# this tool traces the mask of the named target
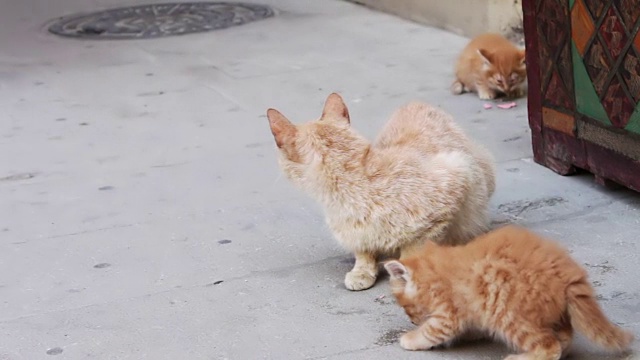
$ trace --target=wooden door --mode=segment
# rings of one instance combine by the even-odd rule
[[[529,116],[535,160],[563,175],[574,173],[577,167],[591,171],[602,184],[611,180],[640,192],[640,0],[523,0],[529,86]]]

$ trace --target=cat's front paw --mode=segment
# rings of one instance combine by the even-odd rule
[[[400,341],[400,345],[403,349],[412,351],[423,350],[427,350],[432,349],[434,345],[432,344],[420,334],[418,330],[414,330],[408,332],[401,336]]]
[[[370,288],[374,285],[376,280],[376,276],[364,271],[358,270],[352,270],[346,274],[344,282],[347,289],[349,290],[356,291],[365,290]]]
[[[517,88],[513,90],[508,94],[508,97],[512,99],[516,99],[520,98],[525,95],[525,93],[524,89],[520,88]]]
[[[522,360],[529,359],[528,355],[524,354],[511,354],[513,355],[508,355],[508,356],[503,359],[505,360]]]
[[[412,337],[411,337],[410,333],[406,333],[400,337],[400,345],[403,349],[413,351],[418,350],[416,346],[414,341],[412,341]]]
[[[478,89],[478,97],[482,100],[491,100],[496,98],[496,93],[490,90],[480,89]]]

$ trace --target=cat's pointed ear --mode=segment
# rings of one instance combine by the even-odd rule
[[[395,260],[391,260],[384,263],[384,266],[386,270],[392,278],[399,279],[406,279],[407,275],[407,270],[405,266],[399,261]]]
[[[329,117],[329,118],[346,120],[345,121],[350,124],[350,118],[348,110],[345,103],[340,95],[336,93],[332,93],[327,98],[323,109],[322,118]]]
[[[270,127],[275,140],[277,146],[280,148],[285,144],[293,141],[295,137],[297,130],[294,124],[293,124],[282,114],[278,111],[271,108],[267,110],[267,117],[269,121]]]
[[[485,66],[489,66],[492,65],[493,61],[493,54],[484,49],[481,48],[476,51],[483,60]]]

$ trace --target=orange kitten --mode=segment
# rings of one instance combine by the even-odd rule
[[[452,93],[457,95],[469,91],[477,93],[480,99],[493,99],[502,94],[508,97],[519,97],[523,95],[523,89],[526,78],[525,50],[518,48],[501,35],[488,33],[481,35],[471,40],[469,44],[464,48],[457,62],[455,69],[456,80],[451,87]]]
[[[509,356],[505,359],[557,360],[565,355],[571,343],[574,328],[592,341],[609,350],[625,350],[630,344],[634,337],[610,322],[600,309],[585,271],[560,246],[525,229],[513,226],[506,226],[479,237],[467,245],[456,247],[439,246],[430,242],[421,254],[408,259],[387,261],[384,266],[391,276],[390,282],[394,295],[413,323],[420,327],[403,335],[400,340],[401,347],[410,350],[424,350],[443,344],[447,344],[467,331],[480,331],[504,340],[523,353]]]
[[[400,251],[403,257],[413,249],[422,247],[427,239],[452,244],[463,244],[488,229],[487,205],[495,187],[493,160],[488,152],[471,141],[446,113],[437,108],[419,103],[409,104],[396,112],[373,144],[351,128],[349,113],[339,94],[332,94],[327,98],[321,118],[305,124],[295,125],[274,109],[269,109],[267,113],[271,129],[278,147],[280,165],[289,179],[312,195],[324,206],[327,224],[341,245],[355,254],[355,266],[345,277],[345,286],[351,290],[364,290],[374,285],[378,273],[377,260],[379,256]]]

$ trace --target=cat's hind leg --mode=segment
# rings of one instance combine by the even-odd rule
[[[562,349],[562,353],[561,358],[568,356],[572,342],[573,338],[573,328],[567,315],[560,323],[555,330],[556,335],[560,342]]]
[[[465,92],[466,89],[464,85],[460,80],[456,79],[452,84],[450,88],[451,93],[454,95],[459,95]]]
[[[378,271],[375,254],[370,253],[363,253],[355,253],[355,264],[352,270],[346,274],[344,282],[345,286],[348,290],[356,291],[365,290],[372,287],[376,282]]]
[[[455,339],[460,333],[451,315],[434,313],[421,325],[417,328],[406,333],[400,338],[400,343],[401,347],[407,350],[428,350],[437,346],[449,343]]]
[[[563,351],[561,342],[555,332],[550,329],[545,330],[541,329],[537,330],[527,326],[521,326],[513,325],[513,331],[505,332],[505,336],[516,348],[521,349],[523,353],[506,356],[504,360],[560,360]]]

